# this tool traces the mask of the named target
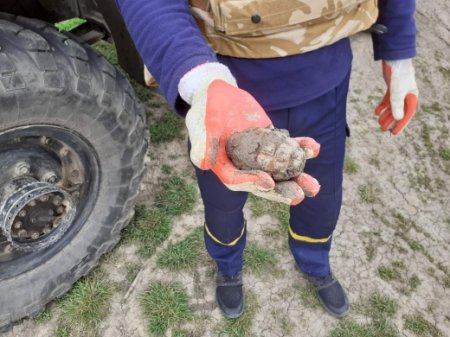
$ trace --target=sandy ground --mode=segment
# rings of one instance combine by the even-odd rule
[[[420,109],[404,134],[396,137],[380,133],[373,110],[384,91],[380,63],[372,62],[372,49],[369,35],[361,34],[353,38],[354,61],[348,110],[348,120],[351,130],[347,156],[359,165],[359,172],[345,175],[343,207],[333,241],[332,264],[335,273],[347,290],[351,303],[359,303],[375,292],[385,294],[399,303],[400,309],[393,319],[401,336],[414,336],[404,325],[403,315],[418,312],[448,336],[450,329],[450,289],[444,285],[445,271],[450,269],[450,161],[444,161],[439,155],[440,146],[450,147],[449,133],[450,125],[450,3],[445,0],[430,2],[418,1],[417,19],[418,31],[418,56],[415,61],[420,94]],[[191,214],[177,218],[170,237],[150,259],[139,258],[132,245],[122,245],[114,251],[120,258],[109,264],[110,278],[115,282],[121,281],[125,264],[140,260],[142,268],[132,285],[114,295],[109,315],[100,326],[99,335],[106,337],[148,337],[139,304],[141,294],[153,280],[178,281],[184,285],[191,298],[191,305],[196,314],[204,314],[210,318],[191,328],[191,336],[218,336],[217,326],[221,324],[222,318],[214,302],[214,279],[212,275],[212,263],[203,266],[194,273],[172,273],[156,268],[158,253],[170,243],[180,241],[202,223],[202,205],[200,199]],[[259,308],[253,321],[252,331],[255,336],[326,336],[338,322],[324,313],[321,308],[306,308],[296,289],[307,286],[296,270],[285,241],[273,241],[261,229],[277,228],[276,219],[268,215],[256,218],[246,209],[249,227],[248,242],[258,242],[276,251],[282,272],[275,275],[245,274],[245,287],[257,295]],[[150,148],[151,155],[139,202],[151,208],[155,186],[160,183],[162,164],[172,165],[177,173],[193,181],[191,167],[186,157],[185,140]],[[48,323],[38,324],[31,320],[24,320],[4,337],[36,337],[51,336],[56,324],[58,312],[52,311],[53,318]],[[385,281],[379,277],[378,268],[393,264],[401,265],[402,280],[407,280],[415,274],[421,282],[410,294],[404,291],[404,281]],[[376,196],[372,202],[364,202],[359,191],[362,186],[369,186]],[[360,321],[364,319],[354,310],[349,317]],[[406,219],[406,224],[400,220],[398,214]]]

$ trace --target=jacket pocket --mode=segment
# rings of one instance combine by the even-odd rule
[[[369,0],[286,0],[211,0],[210,3],[214,21],[214,28],[218,31],[230,36],[262,36],[267,34],[291,29],[292,28],[311,25],[322,22],[336,19],[344,12],[354,9]]]

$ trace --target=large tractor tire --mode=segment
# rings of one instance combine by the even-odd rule
[[[56,30],[48,23],[0,13],[0,328],[4,329],[22,317],[32,317],[42,311],[47,303],[68,291],[74,282],[87,273],[97,264],[101,255],[108,251],[118,242],[121,230],[130,220],[144,169],[144,158],[148,143],[143,110],[125,77],[93,49]]]

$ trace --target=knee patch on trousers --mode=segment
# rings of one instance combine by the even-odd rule
[[[211,238],[214,242],[224,246],[229,246],[227,247],[235,246],[245,234],[246,228],[246,222],[245,220],[243,227],[237,232],[233,235],[231,232],[225,233],[223,231],[219,232],[220,231],[215,231],[211,228],[209,228],[205,221],[204,228],[205,232],[207,236]]]
[[[288,228],[290,237],[296,241],[302,242],[313,243],[326,243],[330,240],[332,235],[326,236],[328,237],[318,238],[313,238],[308,236],[302,235],[300,235],[294,232],[290,225],[289,226]]]

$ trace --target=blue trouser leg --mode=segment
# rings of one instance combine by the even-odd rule
[[[330,271],[329,262],[329,252],[331,245],[331,236],[337,222],[342,200],[342,175],[345,150],[346,122],[346,100],[348,88],[348,77],[339,86],[319,97],[297,107],[267,112],[275,127],[289,129],[291,136],[309,136],[317,140],[322,145],[319,157],[307,161],[305,172],[317,178],[321,185],[321,190],[315,198],[307,198],[297,206],[291,207],[289,244],[296,262],[304,273],[313,276],[324,276]],[[246,237],[244,216],[242,210],[247,198],[247,193],[229,191],[211,171],[203,171],[196,169],[197,178],[205,208],[205,243],[207,251],[216,262],[223,274],[233,276],[242,270],[242,260]]]
[[[243,208],[247,199],[248,193],[242,192],[233,192],[223,185],[217,177],[212,171],[203,171],[195,168],[198,182],[205,209],[205,228],[204,235],[206,248],[209,254],[215,261],[220,271],[227,276],[234,276],[242,270],[243,262],[243,252],[246,241],[246,234],[245,221],[243,213]]]
[[[347,77],[339,86],[318,98],[300,106],[290,109],[288,113],[288,124],[283,126],[289,130],[291,136],[305,136],[312,137],[322,145],[318,158],[308,160],[304,171],[317,179],[321,186],[321,190],[315,198],[307,198],[297,206],[291,207],[290,214],[289,244],[293,255],[300,269],[306,274],[312,276],[325,276],[330,272],[329,259],[329,253],[331,246],[331,236],[335,228],[341,208],[342,198],[343,165],[345,153],[346,127],[346,103],[349,77]],[[278,126],[276,113],[269,114],[275,126]]]

